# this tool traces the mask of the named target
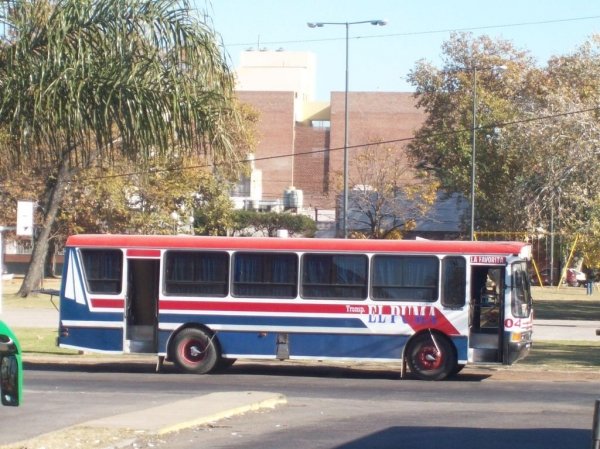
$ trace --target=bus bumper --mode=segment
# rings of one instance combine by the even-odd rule
[[[510,365],[526,357],[530,352],[532,345],[532,331],[527,331],[525,332],[505,332],[505,353],[504,364]]]

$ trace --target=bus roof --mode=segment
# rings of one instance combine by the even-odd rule
[[[297,251],[384,252],[398,252],[440,254],[487,254],[528,256],[529,244],[524,242],[511,242],[428,240],[398,240],[295,238],[241,237],[223,237],[180,235],[173,236],[159,235],[90,234],[72,235],[66,241],[67,247],[178,249],[265,250]]]

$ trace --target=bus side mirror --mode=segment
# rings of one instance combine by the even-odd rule
[[[15,354],[2,356],[0,360],[0,392],[2,405],[9,406],[18,406],[20,403],[20,395],[19,378],[20,372],[18,360]]]

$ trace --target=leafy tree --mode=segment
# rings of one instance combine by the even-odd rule
[[[196,194],[194,222],[194,229],[196,233],[203,235],[212,235],[225,236],[234,225],[235,220],[234,215],[233,205],[228,193],[228,189],[224,189],[223,183],[213,177],[206,177]]]
[[[28,166],[42,168],[50,180],[39,202],[44,211],[29,270],[20,291],[24,297],[41,280],[43,259],[47,251],[49,239],[68,185],[81,169],[96,166],[98,161],[110,161],[119,153],[136,164],[171,155],[207,154],[219,165],[239,160],[233,144],[236,127],[241,127],[241,120],[233,99],[234,77],[225,63],[214,32],[195,17],[187,0],[13,0],[10,7],[0,11],[5,33],[0,49],[0,127],[8,134],[0,151],[15,167]]]
[[[292,214],[288,213],[262,212],[238,210],[234,214],[234,224],[233,229],[236,234],[241,235],[251,235],[258,232],[270,237],[276,237],[278,229],[286,229],[291,237],[299,235],[303,235],[307,237],[313,237],[316,231],[316,224],[311,218],[303,215]]]
[[[599,204],[597,199],[600,195],[600,130],[598,106],[600,99],[600,36],[593,36],[571,54],[553,56],[544,67],[536,67],[527,53],[514,49],[510,43],[485,37],[473,39],[468,34],[456,34],[444,46],[445,64],[441,72],[421,60],[411,74],[411,80],[416,87],[419,104],[429,115],[424,127],[418,132],[416,141],[410,146],[411,154],[425,168],[436,174],[446,189],[467,195],[470,184],[470,171],[473,86],[472,67],[477,67],[478,128],[476,134],[477,161],[476,202],[476,222],[481,229],[503,231],[542,230],[559,234],[564,257],[578,234],[585,264],[592,266],[600,265],[600,247]],[[501,77],[478,67],[507,66]],[[470,72],[470,81],[460,69]]]
[[[419,175],[412,169],[403,152],[395,147],[384,144],[374,144],[359,151],[353,159],[349,182],[352,188],[348,194],[348,227],[353,238],[395,239],[402,238],[403,232],[413,230],[418,219],[423,217],[434,203],[439,183],[431,176],[424,174]]]
[[[580,235],[587,259],[586,263],[592,266],[598,265],[600,261],[596,256],[599,252],[598,213],[600,190],[600,129],[598,105],[600,101],[600,87],[597,81],[600,76],[600,35],[592,37],[570,55],[552,57],[545,70],[533,74],[526,80],[530,94],[528,106],[522,108],[524,118],[547,117],[543,120],[523,121],[513,132],[515,142],[529,149],[528,162],[529,176],[525,179],[517,193],[524,201],[524,205],[533,226],[556,232],[560,231],[566,240],[565,248],[569,248],[576,235]]]
[[[515,208],[513,194],[516,184],[521,182],[526,171],[526,149],[512,145],[506,128],[498,126],[513,121],[518,117],[521,105],[528,102],[528,93],[521,81],[534,67],[534,61],[526,52],[515,49],[509,41],[493,40],[486,36],[474,38],[469,33],[456,33],[442,46],[443,66],[440,70],[425,61],[418,61],[408,80],[416,87],[417,105],[427,113],[426,123],[416,132],[416,138],[409,146],[409,152],[418,167],[435,174],[444,190],[471,196],[473,117],[473,106],[474,94],[477,106],[475,138],[476,148],[476,224],[478,228],[488,230],[520,230],[525,218],[522,208]]]

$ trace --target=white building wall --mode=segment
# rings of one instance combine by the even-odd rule
[[[243,91],[283,91],[295,93],[295,116],[297,121],[302,120],[304,103],[313,101],[315,93],[316,67],[316,59],[314,54],[309,52],[298,52],[262,50],[260,51],[243,51],[240,56],[240,64],[237,70],[237,79],[236,90]]]

